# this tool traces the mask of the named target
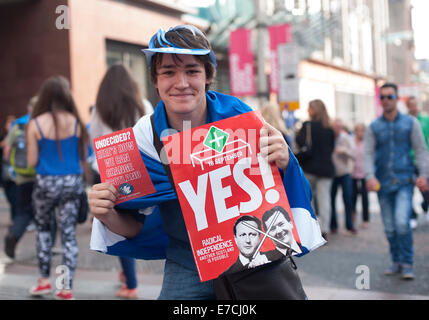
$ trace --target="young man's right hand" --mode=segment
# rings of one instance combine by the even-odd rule
[[[373,178],[366,180],[366,188],[368,192],[369,192],[373,191],[378,192],[380,188],[380,184],[378,180],[379,179]]]
[[[89,205],[91,213],[98,219],[103,220],[108,214],[112,212],[115,205],[116,198],[120,195],[113,185],[106,183],[101,183],[93,185],[89,194]]]
[[[115,233],[123,236],[127,238],[132,238],[139,234],[141,231],[143,224],[135,220],[131,214],[119,214],[114,208],[116,200],[120,193],[110,184],[106,183],[100,183],[93,186],[89,194],[89,204],[91,213],[99,220],[110,230]]]

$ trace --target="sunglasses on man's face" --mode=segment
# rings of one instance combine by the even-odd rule
[[[380,95],[380,100],[382,100],[386,98],[390,100],[393,100],[397,98],[397,96],[392,94],[393,95]]]

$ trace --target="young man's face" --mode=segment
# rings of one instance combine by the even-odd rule
[[[396,108],[397,102],[398,100],[397,95],[394,89],[395,88],[387,87],[381,89],[380,92],[381,103],[383,108],[384,112],[389,113],[395,110]]]
[[[166,109],[168,115],[190,115],[195,111],[205,107],[206,102],[205,93],[205,87],[210,81],[206,75],[204,65],[192,55],[176,55],[180,60],[173,58],[173,54],[161,54],[161,64],[157,68],[157,80],[155,86],[158,90],[159,94],[165,105]]]
[[[418,113],[418,111],[417,100],[413,99],[409,99],[407,102],[407,107],[409,111],[409,115],[410,114],[413,116],[417,117]]]

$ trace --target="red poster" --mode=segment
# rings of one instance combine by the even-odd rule
[[[259,113],[250,112],[179,133],[164,138],[164,143],[191,244],[194,257],[201,281],[205,281],[216,278],[223,273],[240,271],[276,260],[293,251],[301,252],[301,245],[278,168],[274,165],[270,165],[259,153],[260,128],[264,125]],[[186,154],[187,158],[181,159],[176,156],[179,144],[182,150],[190,150]]]
[[[280,82],[279,73],[279,69],[278,46],[281,44],[287,43],[291,41],[291,28],[289,24],[283,24],[281,25],[273,25],[268,27],[269,36],[270,40],[270,59],[271,71],[269,79],[270,85],[270,93],[274,93],[278,94],[279,90],[279,80]]]
[[[110,183],[117,189],[120,194],[115,203],[117,204],[149,194],[156,192],[140,154],[136,142],[132,128],[128,128],[123,130],[117,131],[107,135],[94,139],[94,148],[100,173],[100,177],[102,182]]]
[[[255,85],[254,58],[251,45],[251,29],[238,29],[230,33],[229,50],[230,83],[231,91],[231,95],[236,96],[253,96],[256,94]]]

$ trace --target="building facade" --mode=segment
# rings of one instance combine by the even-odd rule
[[[149,83],[149,77],[145,58],[141,50],[147,46],[151,36],[161,28],[167,29],[172,26],[185,23],[182,15],[193,13],[192,9],[184,6],[177,1],[107,0],[93,0],[89,1],[71,0],[10,0],[0,6],[0,36],[2,47],[0,54],[0,123],[3,124],[7,115],[12,114],[18,116],[25,114],[28,101],[32,96],[36,95],[44,80],[53,75],[62,75],[70,80],[72,91],[81,116],[86,123],[89,119],[89,107],[95,103],[98,87],[109,65],[120,61],[129,68],[139,85],[142,95],[155,104],[157,100],[153,87]]]
[[[210,35],[219,51],[227,51],[229,31],[239,28],[266,28],[271,25],[287,23],[291,25],[293,32],[293,41],[298,47],[300,60],[299,69],[299,95],[300,108],[295,113],[296,117],[303,120],[307,118],[307,110],[308,102],[313,99],[323,99],[332,118],[340,117],[350,127],[359,122],[369,123],[378,114],[376,94],[376,85],[381,81],[387,79],[388,69],[387,42],[378,40],[387,33],[389,26],[389,4],[387,0],[279,0],[247,1],[247,6],[242,10],[237,10],[240,0],[226,2],[218,1],[209,9],[204,9],[204,17],[210,21]],[[263,21],[254,21],[254,7],[264,10]],[[255,40],[255,54],[262,51],[269,61],[268,51],[261,50],[261,45]],[[242,97],[246,100],[253,101],[250,97]]]

